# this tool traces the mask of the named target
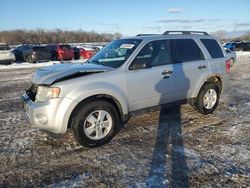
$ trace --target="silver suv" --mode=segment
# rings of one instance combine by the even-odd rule
[[[179,104],[188,103],[195,107],[201,114],[208,114],[213,112],[217,107],[222,90],[226,85],[229,68],[229,63],[226,59],[224,49],[218,41],[204,32],[195,32],[181,31],[167,32],[161,35],[137,35],[136,37],[114,40],[106,46],[91,59],[86,63],[78,64],[66,63],[39,69],[34,73],[32,86],[28,89],[22,97],[24,104],[24,108],[30,121],[34,126],[44,130],[54,136],[59,136],[65,133],[68,129],[72,129],[76,138],[80,144],[90,147],[104,144],[111,140],[119,126],[133,115],[173,104]]]

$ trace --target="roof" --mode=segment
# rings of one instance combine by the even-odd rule
[[[128,39],[140,39],[145,40],[149,41],[147,40],[162,39],[171,39],[184,38],[188,38],[207,39],[205,38],[209,39],[213,38],[213,39],[215,38],[209,35],[192,34],[169,34],[165,35],[161,34],[153,34],[151,35],[141,35],[133,37],[125,38]]]

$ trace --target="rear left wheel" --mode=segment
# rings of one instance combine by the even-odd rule
[[[203,85],[202,88],[201,88],[196,100],[196,104],[195,106],[197,110],[201,113],[206,115],[207,114],[214,112],[218,105],[220,96],[220,91],[218,86],[217,83],[207,83]]]

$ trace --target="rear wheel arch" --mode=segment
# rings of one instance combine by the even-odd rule
[[[203,85],[202,86],[208,83],[216,83],[218,86],[220,94],[221,93],[223,88],[222,81],[221,77],[218,75],[214,75],[210,77],[203,83]]]
[[[219,88],[219,92],[221,93],[223,88],[221,76],[220,78],[220,75],[216,74],[217,75],[212,75],[207,78],[205,78],[197,83],[197,85],[192,94],[190,98],[188,103],[192,106],[194,106],[197,98],[199,94],[201,89],[202,89],[202,87],[208,83],[215,83],[217,84]]]

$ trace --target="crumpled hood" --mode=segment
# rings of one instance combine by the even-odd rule
[[[87,75],[87,73],[95,73],[113,70],[114,68],[109,67],[95,64],[83,63],[84,64],[78,63],[73,64],[71,63],[66,63],[62,64],[58,64],[47,67],[41,68],[35,71],[32,82],[35,84],[39,84],[50,85],[57,81],[62,80],[65,78],[76,75],[81,76]]]

